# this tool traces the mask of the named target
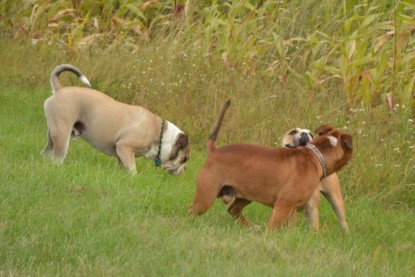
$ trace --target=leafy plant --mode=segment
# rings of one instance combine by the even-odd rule
[[[257,0],[204,1],[184,0],[178,1],[142,0],[95,1],[89,0],[57,1],[5,0],[0,3],[2,35],[32,39],[34,44],[42,43],[59,47],[75,52],[88,47],[111,48],[121,47],[135,52],[144,44],[168,41],[174,52],[191,51],[209,57],[209,61],[223,63],[226,68],[242,70],[247,74],[257,73],[284,82],[298,82],[312,87],[318,91],[326,91],[328,82],[336,82],[343,93],[349,108],[364,107],[368,109],[384,107],[391,111],[396,104],[409,106],[414,112],[415,52],[415,5],[408,1],[354,1],[342,1],[340,5],[334,0],[319,1]]]

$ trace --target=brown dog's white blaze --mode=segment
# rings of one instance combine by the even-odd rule
[[[312,151],[304,147],[300,147],[296,149],[284,148],[272,148],[255,145],[243,144],[229,145],[216,149],[215,142],[221,126],[225,111],[230,104],[226,103],[221,111],[213,132],[207,144],[208,150],[207,160],[199,172],[196,184],[196,190],[193,204],[189,210],[189,214],[201,214],[207,211],[212,205],[216,198],[221,197],[226,203],[233,197],[235,201],[230,204],[228,211],[232,217],[239,220],[246,225],[251,225],[250,221],[242,214],[242,209],[252,201],[261,203],[274,209],[267,226],[271,229],[276,229],[289,220],[292,226],[294,224],[296,209],[304,205],[314,193],[319,185],[322,174],[320,163]],[[331,172],[344,166],[351,157],[352,147],[351,138],[333,129],[329,134],[336,137],[340,143],[333,143],[325,136],[313,140],[315,145],[323,154],[327,154],[327,163]]]

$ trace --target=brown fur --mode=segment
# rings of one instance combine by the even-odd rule
[[[219,131],[225,112],[230,104],[225,104],[222,109],[215,129],[208,142],[208,157],[198,176],[197,180],[195,197],[189,213],[194,214],[202,214],[209,209],[217,197],[228,198],[235,196],[235,200],[230,204],[228,211],[233,217],[240,220],[244,224],[248,225],[252,223],[242,215],[243,208],[253,201],[261,203],[274,209],[273,210],[267,226],[271,229],[277,229],[290,219],[291,226],[295,221],[295,215],[296,209],[304,205],[314,193],[320,182],[322,175],[322,169],[319,161],[313,152],[307,148],[301,147],[294,149],[265,147],[256,145],[242,144],[229,145],[216,149],[215,140]],[[323,155],[327,163],[327,172],[330,174],[341,169],[352,157],[352,137],[333,128],[323,136],[312,141]],[[327,136],[334,136],[338,141],[337,145],[333,146]]]
[[[340,182],[337,174],[333,173],[322,180],[314,194],[304,206],[304,212],[310,226],[315,230],[317,230],[319,225],[319,214],[318,210],[320,198],[320,192],[328,200],[337,217],[340,224],[347,233],[349,229],[346,220],[346,215],[343,197],[341,191]],[[312,136],[310,131],[306,129],[295,128],[288,131],[283,135],[282,144],[284,147],[295,148],[299,146],[304,146],[312,140]],[[320,135],[324,133],[324,129],[331,129],[326,125],[322,125],[314,132]]]

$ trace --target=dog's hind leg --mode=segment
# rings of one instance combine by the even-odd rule
[[[50,131],[50,137],[52,148],[51,150],[53,161],[59,164],[63,163],[67,153],[69,145],[69,141],[70,137],[71,129],[69,129],[65,131]],[[45,149],[49,149],[50,148],[49,143],[48,144]]]
[[[48,141],[46,145],[42,151],[41,154],[46,156],[51,154],[51,153],[53,149],[53,142],[51,138],[49,128],[48,130]]]
[[[207,169],[202,169],[199,174],[197,179],[195,197],[192,205],[189,210],[189,214],[195,214],[199,215],[205,213],[212,205],[216,199],[219,195],[220,191],[220,185],[210,173]]]
[[[69,146],[69,141],[72,130],[73,124],[70,124],[71,120],[73,120],[66,109],[60,105],[51,105],[50,101],[46,100],[45,105],[45,113],[47,122],[48,130],[48,142],[43,151],[43,154],[50,154],[53,161],[59,164],[63,163]]]
[[[228,212],[232,215],[232,217],[240,221],[243,225],[250,226],[254,224],[246,218],[242,213],[243,208],[252,202],[252,201],[242,198],[235,198],[235,199],[232,203],[228,208]]]

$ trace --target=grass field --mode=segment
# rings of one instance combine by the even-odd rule
[[[4,0],[0,5],[0,276],[354,276],[413,276],[415,271],[415,95],[415,6],[411,1],[305,0],[196,1],[96,0],[56,1]],[[354,151],[352,161],[339,173],[351,234],[342,231],[327,201],[320,200],[320,229],[316,232],[310,230],[301,214],[295,227],[272,232],[265,229],[271,210],[254,202],[244,210],[246,214],[260,228],[244,229],[232,219],[220,200],[202,217],[188,217],[187,211],[193,199],[196,176],[205,159],[205,143],[222,102],[232,99],[217,145],[244,142],[278,147],[283,133],[294,126],[313,129],[322,124],[330,124],[353,135]],[[50,95],[49,78],[51,70],[60,63],[70,63],[81,69],[95,88],[123,102],[140,105],[173,122],[189,135],[193,153],[183,176],[174,177],[155,167],[152,161],[137,158],[138,176],[130,176],[118,166],[116,159],[98,152],[82,140],[72,141],[64,165],[56,166],[39,155],[47,141],[43,102]],[[81,85],[78,79],[63,73],[60,80],[67,85]]]
[[[165,110],[146,93],[141,96],[152,108],[180,126],[184,125],[193,140],[194,148],[186,173],[178,178],[154,168],[152,161],[137,159],[139,175],[132,177],[119,168],[115,159],[100,153],[81,140],[70,144],[69,153],[63,166],[56,166],[41,157],[40,153],[46,142],[46,126],[43,113],[43,101],[51,94],[48,85],[49,67],[54,67],[53,60],[21,65],[21,76],[13,72],[12,56],[2,52],[3,70],[0,87],[0,276],[411,276],[415,270],[414,193],[414,124],[410,116],[398,112],[387,120],[378,120],[361,111],[346,119],[334,111],[341,106],[341,99],[326,100],[331,109],[317,110],[303,97],[304,91],[293,92],[293,100],[280,103],[285,110],[282,123],[278,121],[280,112],[270,112],[267,119],[266,109],[273,107],[265,105],[255,111],[256,95],[238,97],[232,78],[241,78],[238,72],[221,74],[222,91],[227,91],[214,98],[216,88],[213,84],[218,76],[210,75],[199,90],[205,92],[206,105],[197,114],[197,107],[189,107],[187,112],[178,113],[170,106]],[[293,229],[271,232],[264,229],[271,210],[258,204],[247,206],[246,215],[259,225],[260,229],[246,229],[238,225],[227,213],[224,205],[219,200],[204,216],[193,218],[187,217],[187,210],[192,201],[197,173],[205,158],[204,141],[211,129],[220,100],[230,96],[234,100],[219,138],[219,144],[241,141],[253,142],[265,134],[260,143],[271,145],[278,141],[283,131],[291,124],[311,124],[303,127],[314,128],[321,120],[342,125],[354,135],[355,153],[352,162],[340,175],[347,207],[347,217],[351,232],[348,236],[343,233],[326,201],[322,199],[320,209],[320,229],[317,233],[309,230],[302,215]],[[44,85],[27,86],[30,80],[25,74],[44,75]],[[200,100],[185,94],[186,104],[179,99],[167,100],[176,105],[196,105]],[[253,90],[260,79],[250,78],[245,84]],[[44,69],[29,74],[28,66],[37,66]],[[306,117],[297,113],[308,106],[310,115]],[[173,77],[167,73],[160,75],[160,83]],[[190,71],[193,64],[191,60],[182,67]],[[102,83],[87,74],[98,87]],[[195,81],[190,78],[187,84],[193,88]],[[142,91],[152,90],[143,84]],[[19,82],[20,77],[27,81]]]

